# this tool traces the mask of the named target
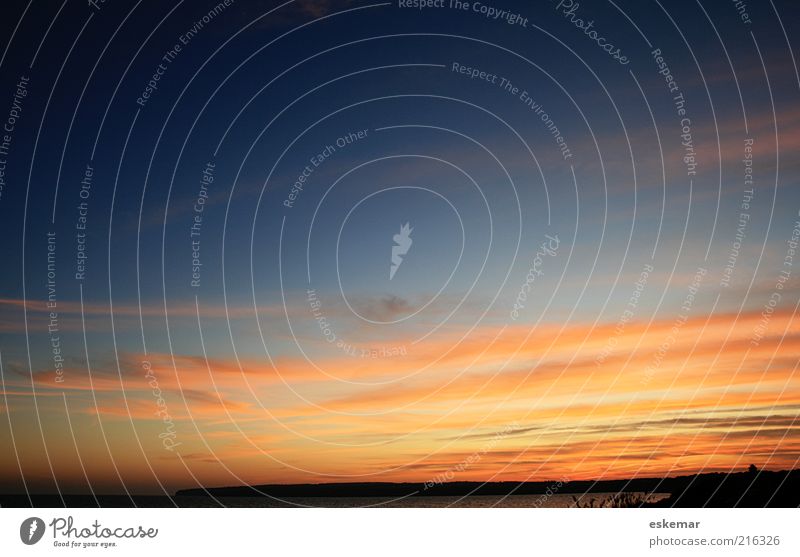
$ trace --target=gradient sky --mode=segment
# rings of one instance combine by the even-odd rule
[[[0,488],[6,491],[160,493],[201,485],[346,481],[534,480],[636,477],[758,467],[793,469],[800,457],[799,298],[800,255],[792,247],[800,232],[800,83],[790,40],[798,31],[798,6],[787,0],[751,3],[744,22],[731,1],[588,1],[570,15],[558,2],[483,2],[527,18],[525,25],[487,18],[478,10],[400,8],[397,1],[234,1],[197,27],[218,2],[47,3],[14,1],[3,3],[0,120],[17,110],[0,191],[0,353],[2,368]],[[413,243],[390,281],[393,236],[409,222]],[[630,60],[620,65],[571,20],[586,21]],[[696,168],[686,165],[681,121],[687,118]],[[679,91],[671,93],[652,52],[659,48]],[[487,72],[487,80],[454,71],[454,63]],[[163,58],[193,28],[196,32],[167,63]],[[85,244],[85,275],[78,280],[78,251]],[[53,290],[48,290],[48,244],[52,249]],[[192,285],[193,257],[200,261],[199,285]],[[686,115],[678,115],[674,95],[684,95]],[[148,81],[160,71],[155,90],[143,100]],[[85,201],[86,237],[77,228]],[[292,186],[305,171],[306,180],[292,198]],[[58,369],[52,350],[56,343],[64,360]],[[570,150],[565,158],[552,125]],[[752,187],[744,176],[752,156]],[[541,110],[526,105],[524,90]]]

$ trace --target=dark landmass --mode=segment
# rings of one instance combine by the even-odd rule
[[[742,507],[751,508],[768,507],[797,508],[800,504],[800,469],[788,471],[754,471],[728,474],[722,473],[713,473],[664,479],[664,484],[670,488],[659,491],[671,493],[670,497],[653,505],[657,507],[712,507],[719,508]]]
[[[558,494],[563,495],[580,495],[596,493],[670,493],[669,497],[656,503],[638,504],[634,506],[657,507],[789,507],[794,508],[800,506],[800,469],[789,471],[751,471],[736,473],[711,473],[664,478],[641,478],[626,480],[576,481],[561,483],[557,481],[523,482],[452,482],[437,484],[407,483],[344,483],[245,486],[179,490],[172,498],[164,496],[76,495],[0,495],[0,506],[5,507],[186,507],[227,505],[234,498],[238,501],[230,506],[248,506],[247,501],[257,502],[258,498],[303,499],[304,505],[325,506],[322,502],[315,504],[316,498],[379,498],[390,499],[407,497],[407,506],[414,507],[414,497],[438,497],[534,495]]]
[[[670,493],[670,498],[646,506],[671,507],[796,507],[800,505],[800,469],[789,471],[750,471],[738,473],[713,473],[663,478],[641,478],[625,480],[573,481],[560,484],[556,481],[530,482],[451,482],[435,484],[409,483],[344,483],[247,486],[181,490],[176,493],[176,497],[188,496],[239,497],[374,497],[463,496],[543,495],[547,493],[572,494],[641,492],[648,493]],[[408,504],[413,507],[413,500]]]

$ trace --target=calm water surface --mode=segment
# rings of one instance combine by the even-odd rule
[[[437,508],[448,507],[471,508],[505,507],[510,508],[564,508],[575,507],[576,503],[572,494],[556,494],[551,496],[539,495],[484,496],[454,497],[438,496],[434,497],[424,496],[409,497],[403,499],[355,497],[321,497],[273,499],[262,497],[221,497],[216,500],[203,497],[181,497],[174,499],[181,507],[217,507],[221,505],[229,507],[361,507],[398,507]],[[582,506],[609,506],[614,493],[592,493],[590,494],[575,494]],[[669,496],[669,494],[652,494],[647,498],[647,502],[656,502]],[[645,493],[640,493],[637,500],[645,500]]]

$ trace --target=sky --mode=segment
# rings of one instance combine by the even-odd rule
[[[649,477],[746,468],[791,469],[800,458],[797,306],[800,294],[800,81],[795,60],[798,7],[786,0],[738,6],[730,1],[475,2],[416,8],[405,2],[329,1],[13,2],[3,3],[0,108],[0,231],[0,391],[0,489],[6,492],[163,494],[198,486],[321,482],[595,479]]]

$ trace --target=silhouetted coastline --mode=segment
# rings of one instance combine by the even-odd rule
[[[403,499],[404,506],[415,507],[415,498],[426,497],[486,497],[577,495],[627,493],[666,493],[670,496],[655,503],[642,503],[626,506],[649,507],[798,507],[800,503],[800,469],[789,471],[751,471],[734,473],[711,473],[663,478],[640,478],[627,480],[508,482],[450,482],[437,484],[376,482],[370,483],[286,484],[185,489],[177,491],[173,498],[163,496],[77,495],[0,495],[0,504],[5,507],[167,507],[214,506],[219,501],[227,506],[256,506],[244,504],[256,498],[301,499],[306,502],[301,506],[315,506],[314,502],[330,501],[340,498],[384,499]],[[322,503],[317,506],[330,506]]]

